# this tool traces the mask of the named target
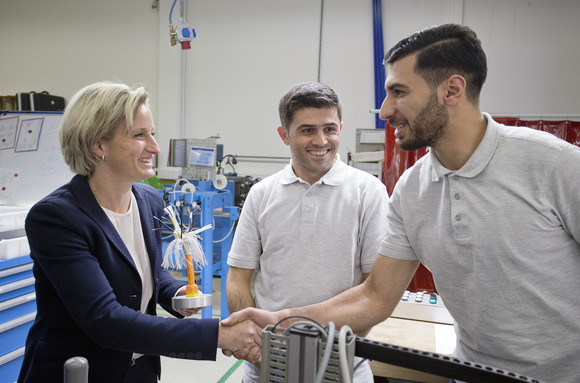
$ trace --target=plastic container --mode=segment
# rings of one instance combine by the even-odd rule
[[[25,207],[15,206],[0,206],[0,232],[22,229],[24,228],[24,222],[30,208]]]
[[[26,235],[20,237],[4,239],[0,239],[0,260],[5,260],[23,256],[30,254],[30,250]]]
[[[0,206],[0,260],[6,260],[27,255],[29,255],[30,251],[26,235],[24,231],[24,227],[25,219],[30,208],[18,206]]]

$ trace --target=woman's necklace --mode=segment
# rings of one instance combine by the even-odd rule
[[[89,185],[94,196],[100,206],[109,210],[115,212],[119,214],[123,214],[127,212],[130,208],[131,202],[131,198],[128,198],[128,203],[123,203],[123,198],[121,198],[121,202],[117,204],[118,203],[110,203],[102,197],[102,193],[99,192],[95,185],[90,182],[89,181]],[[125,207],[123,210],[123,206]]]

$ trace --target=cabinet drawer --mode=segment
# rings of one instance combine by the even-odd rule
[[[34,264],[30,263],[26,263],[28,264],[19,265],[3,269],[0,270],[0,289],[4,285],[20,280],[29,278],[33,276],[32,268]]]
[[[16,381],[18,377],[23,360],[24,350],[24,346],[14,351],[4,355],[0,355],[0,383],[11,383]]]
[[[0,285],[0,303],[10,299],[30,293],[34,291],[34,286],[35,280],[33,276],[28,278],[22,279],[6,284]]]
[[[33,292],[1,302],[0,303],[0,324],[7,322],[28,314],[32,313],[36,311],[36,294]]]
[[[3,355],[15,350],[23,346],[29,330],[36,316],[36,312],[34,312],[4,323],[0,323],[0,355]]]

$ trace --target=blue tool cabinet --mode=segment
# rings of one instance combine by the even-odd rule
[[[34,278],[32,272],[32,261],[28,255],[7,260],[0,261],[0,383],[11,383],[16,381],[21,367],[26,337],[36,315],[36,296],[34,290]]]

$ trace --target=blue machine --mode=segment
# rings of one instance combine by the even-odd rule
[[[229,314],[226,296],[226,282],[228,270],[227,257],[233,240],[235,223],[239,217],[239,207],[234,205],[235,184],[230,180],[222,189],[216,189],[211,181],[204,181],[190,180],[178,188],[172,184],[164,190],[164,198],[167,204],[172,204],[181,214],[182,224],[197,228],[212,224],[211,228],[200,233],[202,246],[208,265],[202,268],[200,272],[201,278],[201,291],[205,294],[212,294],[213,284],[213,276],[221,276],[221,295],[220,299],[221,319],[227,318]],[[208,306],[202,310],[202,318],[212,318],[212,306]],[[174,237],[164,235],[163,252]],[[189,214],[182,214],[188,211],[194,211],[193,222],[188,222]]]

